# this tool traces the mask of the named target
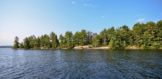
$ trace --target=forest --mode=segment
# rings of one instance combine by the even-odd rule
[[[98,47],[107,46],[111,48],[112,49],[125,49],[131,47],[135,47],[141,49],[161,49],[162,47],[162,20],[161,20],[157,22],[156,23],[152,21],[151,21],[144,23],[139,22],[134,24],[132,27],[133,28],[130,28],[126,25],[121,26],[118,28],[113,27],[104,29],[99,33],[94,33],[83,29],[74,33],[73,33],[70,31],[68,31],[64,34],[57,36],[56,33],[52,32],[48,35],[49,34],[46,34],[39,36],[32,35],[28,37],[24,38],[22,42],[19,42],[19,37],[16,36],[14,42],[13,48],[34,49],[72,49],[76,46],[82,46],[87,45],[91,47]]]

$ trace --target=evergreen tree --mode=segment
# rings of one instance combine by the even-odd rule
[[[46,33],[44,36],[43,34],[40,38],[40,43],[41,49],[49,49],[51,47],[50,38]]]
[[[19,38],[17,36],[15,37],[14,46],[12,47],[16,48],[19,48]]]
[[[80,35],[80,45],[87,45],[87,34],[86,30],[81,30]]]
[[[51,44],[53,49],[57,48],[59,44],[59,42],[57,38],[57,36],[53,31],[50,35]]]
[[[65,43],[66,47],[67,48],[69,49],[74,47],[73,42],[73,36],[72,32],[67,31],[65,34],[66,44]]]
[[[73,37],[73,41],[75,46],[77,46],[81,45],[80,41],[81,42],[80,36],[80,32],[76,32]]]
[[[101,45],[101,39],[100,35],[97,35],[93,37],[92,40],[92,45],[95,47],[97,47]]]
[[[113,49],[125,49],[126,47],[133,46],[140,48],[149,49],[157,49],[162,48],[162,20],[161,20],[156,23],[151,21],[146,23],[135,23],[132,29],[128,28],[128,26],[124,25],[116,29],[113,27],[106,29],[102,30],[98,36],[96,33],[89,32],[85,30],[82,30],[78,32],[73,33],[69,31],[66,32],[64,36],[62,35],[59,36],[59,39],[57,39],[57,36],[53,31],[50,35],[50,36],[46,34],[39,37],[37,37],[33,35],[25,38],[22,43],[19,43],[19,38],[17,37],[15,37],[15,39],[13,47],[16,48],[35,49],[39,48],[43,49],[47,49],[52,48],[54,49],[58,47],[63,48],[73,48],[74,46],[87,45],[93,45],[94,47],[101,46],[109,46]]]
[[[104,29],[104,30],[100,32],[101,39],[102,41],[102,45],[105,45],[103,46],[108,45],[108,40],[107,33],[107,29]]]
[[[60,48],[66,48],[66,44],[65,46],[66,43],[66,40],[64,36],[61,34],[59,37]]]
[[[26,49],[30,49],[31,48],[30,44],[30,40],[26,37],[24,40],[24,48]]]

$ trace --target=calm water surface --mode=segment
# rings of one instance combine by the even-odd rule
[[[0,48],[0,79],[162,79],[162,51],[153,50],[151,51],[140,51],[136,50],[132,51],[119,51],[97,50],[15,50],[8,48]]]

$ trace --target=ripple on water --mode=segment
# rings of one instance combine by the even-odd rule
[[[42,50],[44,51],[36,50],[27,50],[15,51],[9,50],[9,51],[5,49],[4,53],[4,49],[0,51],[0,79],[162,79],[162,53],[157,52],[155,51],[151,53],[152,52],[139,51],[129,51],[126,53],[109,51],[109,52],[100,50],[102,51],[97,50],[97,51],[92,50],[84,51],[79,51],[81,50],[75,51],[71,50],[71,51],[58,50],[54,51]]]

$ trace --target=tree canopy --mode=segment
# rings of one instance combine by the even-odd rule
[[[131,46],[140,48],[145,49],[157,49],[162,48],[162,20],[161,20],[156,23],[151,21],[146,23],[138,23],[134,24],[132,28],[130,28],[126,25],[124,25],[118,28],[110,27],[112,28],[106,28],[102,30],[99,34],[84,30],[84,29],[80,31],[75,32],[74,34],[70,31],[65,32],[65,34],[63,35],[61,34],[58,39],[57,35],[53,32],[52,31],[49,35],[47,34],[40,36],[37,37],[33,35],[25,38],[23,41],[24,42],[19,43],[19,39],[16,35],[13,47],[16,48],[35,49],[48,49],[65,48],[70,49],[76,46],[92,45],[94,47],[104,46],[108,46],[113,49],[124,49]]]
[[[13,47],[15,48],[19,48],[19,38],[16,36],[15,38]]]

